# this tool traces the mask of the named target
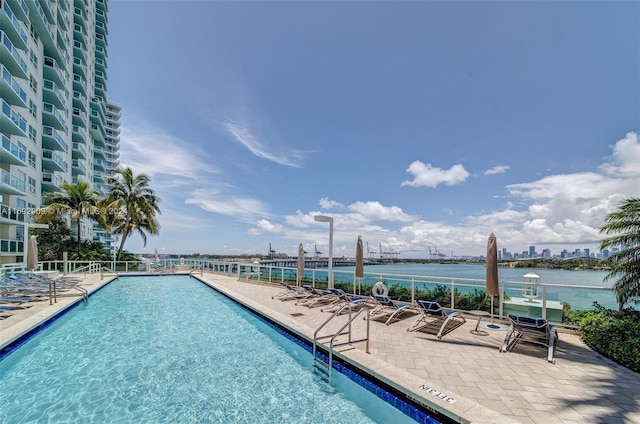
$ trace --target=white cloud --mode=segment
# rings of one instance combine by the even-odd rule
[[[505,173],[510,167],[507,165],[499,165],[494,167],[493,167],[484,171],[483,174],[486,175],[492,175]]]
[[[261,217],[270,215],[267,211],[267,207],[261,200],[246,197],[242,197],[230,195],[223,195],[219,192],[202,189],[192,190],[184,202],[187,204],[194,204],[206,211],[229,216],[235,217],[244,222],[252,222],[257,217]]]
[[[331,200],[327,198],[321,198],[319,202],[320,206],[324,209],[326,210],[336,208],[343,208],[344,206],[340,203],[336,201]]]
[[[417,218],[404,213],[400,207],[394,206],[389,207],[381,205],[378,201],[369,201],[367,202],[356,202],[348,206],[349,210],[366,218],[367,220],[376,221],[407,222],[415,221]]]
[[[449,170],[443,170],[442,168],[434,167],[430,164],[425,164],[420,161],[414,161],[406,171],[414,176],[413,181],[405,180],[400,186],[425,187],[430,187],[434,188],[441,184],[450,185],[455,185],[464,182],[470,176],[469,172],[465,170],[463,166],[459,164],[453,165]]]
[[[273,162],[282,165],[298,168],[302,167],[302,162],[306,155],[304,152],[287,147],[276,147],[271,145],[267,145],[264,140],[258,137],[247,125],[229,120],[224,125],[227,131],[233,136],[235,140],[246,148],[256,156]]]
[[[122,166],[131,166],[137,174],[145,173],[151,177],[169,177],[166,181],[177,182],[185,182],[184,180],[196,180],[202,178],[203,174],[215,174],[221,171],[212,165],[206,153],[198,149],[192,144],[147,123],[136,123],[134,126],[121,126],[121,134],[120,151],[122,159]]]

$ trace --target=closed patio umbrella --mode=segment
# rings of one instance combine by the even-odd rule
[[[156,247],[154,255],[155,263],[156,265],[159,264],[159,255],[158,250]]]
[[[491,297],[491,324],[487,327],[492,328],[501,328],[493,323],[493,296],[498,295],[499,291],[498,265],[497,254],[497,245],[496,236],[492,233],[491,233],[488,240],[487,247],[486,270],[486,294]]]
[[[33,271],[37,269],[38,265],[38,252],[37,239],[35,235],[31,235],[29,239],[27,247],[27,253],[26,257],[27,269]]]
[[[300,242],[298,251],[297,270],[297,285],[299,286],[302,278],[304,274],[305,263],[304,250],[302,242],[301,244]]]
[[[363,244],[361,236],[358,236],[356,251],[355,277],[355,279],[360,279],[364,277],[364,272],[363,268],[364,264],[363,253]],[[354,279],[354,295],[356,291],[356,283]]]

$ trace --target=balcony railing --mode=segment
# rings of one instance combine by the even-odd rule
[[[26,61],[23,59],[18,49],[14,47],[11,41],[4,31],[0,31],[0,42],[9,52],[9,53],[16,63],[18,68],[22,71],[25,78],[28,74]],[[10,62],[7,62],[6,65],[8,66]],[[17,71],[13,70],[11,71],[15,73]]]
[[[25,179],[18,179],[16,176],[12,175],[7,171],[3,169],[0,169],[0,176],[2,183],[11,187],[23,193],[25,192]]]
[[[19,142],[13,142],[8,138],[2,135],[2,146],[3,150],[7,152],[12,156],[19,160],[23,164],[26,162],[27,150],[23,144]]]
[[[67,152],[68,150],[68,145],[63,138],[59,135],[57,130],[54,128],[47,126],[43,126],[42,129],[43,136],[47,136],[52,138],[56,141],[63,151]]]
[[[12,121],[24,134],[19,135],[26,135],[27,127],[25,119],[17,112],[14,111],[9,104],[2,100],[2,113]]]
[[[27,101],[27,97],[26,93],[20,86],[9,71],[2,65],[0,65],[0,71],[2,79],[10,86],[12,91],[22,100],[26,107]]]
[[[11,25],[15,30],[23,42],[25,47],[28,45],[28,38],[25,32],[22,28],[19,21],[16,17],[8,3],[9,2],[0,2],[0,6],[5,13],[11,23]]]
[[[4,204],[0,204],[0,217],[5,220],[8,220],[20,222],[25,222],[25,214],[27,211],[23,208],[17,208],[9,206]]]
[[[62,171],[67,172],[68,170],[68,164],[60,154],[55,151],[48,149],[42,149],[42,155],[43,159],[47,159],[52,161],[60,167]]]

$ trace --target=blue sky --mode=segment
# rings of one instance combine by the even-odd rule
[[[640,194],[640,2],[311,2],[123,1],[109,1],[108,98],[122,106],[121,164],[152,176],[152,186],[162,199],[161,232],[144,246],[139,238],[132,238],[125,247],[135,252],[238,254],[266,254],[269,248],[295,256],[300,242],[308,252],[328,251],[328,224],[313,221],[314,214],[334,217],[334,256],[353,256],[359,234],[372,251],[396,252],[400,258],[429,258],[429,249],[456,256],[485,254],[488,235],[495,232],[499,249],[520,252],[535,244],[537,251],[588,248],[597,250],[604,218],[626,198]]]

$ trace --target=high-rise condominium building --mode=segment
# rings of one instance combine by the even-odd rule
[[[120,107],[107,102],[107,0],[0,0],[0,96],[1,100],[0,127],[1,138],[0,159],[1,180],[0,185],[0,264],[23,262],[28,226],[48,195],[59,191],[64,182],[88,181],[97,190],[105,190],[103,177],[117,162]],[[87,218],[81,227],[81,237],[89,239],[95,238],[93,222]]]

